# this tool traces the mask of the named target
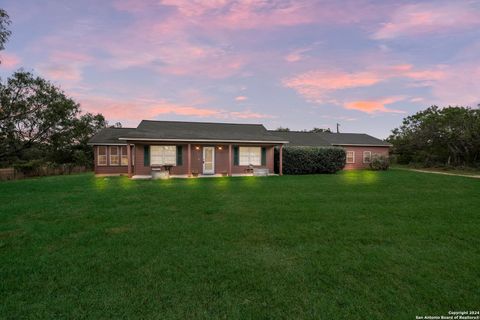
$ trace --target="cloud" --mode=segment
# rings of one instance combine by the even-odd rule
[[[89,55],[79,52],[64,50],[66,51],[56,50],[51,52],[47,61],[38,66],[39,70],[51,80],[63,81],[69,86],[82,80],[82,69],[93,61],[93,57]]]
[[[401,7],[393,12],[389,22],[383,24],[371,37],[375,39],[391,39],[399,37],[425,34],[432,33],[443,33],[449,30],[461,30],[480,25],[480,10],[476,7],[469,5],[469,2],[460,1],[450,2],[436,2],[430,3],[422,3],[406,5]]]
[[[404,111],[391,109],[385,107],[385,105],[391,104],[399,101],[403,100],[403,97],[390,97],[377,100],[373,100],[355,101],[346,103],[344,106],[346,109],[355,110],[367,113],[385,112],[394,113],[405,113]]]
[[[328,94],[336,90],[360,87],[370,86],[379,82],[382,80],[379,74],[367,71],[363,72],[350,73],[342,71],[319,71],[311,71],[283,80],[283,85],[296,91],[305,98],[308,102],[322,103],[328,98]]]
[[[3,53],[0,55],[0,59],[1,63],[0,66],[1,68],[12,69],[16,68],[20,63],[21,60],[20,59],[17,55],[10,53]]]
[[[153,119],[167,115],[172,115],[189,118],[231,119],[253,119],[272,118],[275,116],[254,112],[250,110],[236,111],[231,111],[218,108],[202,107],[179,104],[162,99],[141,98],[130,100],[123,100],[97,96],[78,96],[75,98],[80,102],[83,112],[101,113],[111,122],[119,121],[125,124],[133,124],[145,119]]]
[[[237,96],[236,98],[235,96],[235,101],[240,102],[245,101],[249,98],[245,96]]]
[[[304,53],[305,53],[311,50],[311,48],[301,48],[294,50],[285,56],[284,59],[288,62],[297,62],[303,60],[305,57]]]
[[[474,61],[467,63],[463,63],[458,65],[446,67],[444,71],[446,75],[432,84],[432,93],[435,104],[443,106],[450,105],[454,106],[459,105],[475,107],[480,103],[480,92],[479,88],[480,80],[480,64]]]
[[[363,71],[349,72],[338,70],[330,71],[316,70],[303,73],[283,80],[283,85],[294,90],[307,101],[318,104],[325,103],[331,103],[346,106],[348,105],[334,97],[334,93],[338,91],[348,89],[369,87],[389,80],[394,78],[398,78],[407,80],[407,86],[432,86],[446,77],[445,66],[437,66],[431,69],[415,69],[413,65],[409,64],[399,64],[391,66],[378,66]],[[355,109],[367,112],[374,110],[380,111],[381,101],[368,101],[360,101],[356,104],[348,103],[349,109]]]

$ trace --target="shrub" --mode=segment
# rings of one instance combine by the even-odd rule
[[[345,165],[346,154],[344,149],[333,147],[285,147],[283,150],[283,173],[288,174],[305,174],[328,173],[334,173],[342,169]]]
[[[389,158],[383,155],[375,154],[373,154],[372,157],[370,164],[370,168],[373,170],[387,170],[389,167],[390,161],[389,163]]]

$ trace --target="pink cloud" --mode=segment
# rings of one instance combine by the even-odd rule
[[[244,101],[245,101],[249,98],[245,96],[237,96],[236,98],[235,96],[235,101],[241,102]]]
[[[398,37],[431,33],[440,33],[449,30],[459,30],[476,26],[480,24],[479,16],[480,12],[476,7],[470,6],[468,2],[457,1],[440,3],[442,2],[412,4],[403,6],[393,12],[389,22],[383,24],[381,28],[374,33],[372,37],[375,39],[390,39]]]
[[[2,53],[0,56],[0,60],[1,62],[0,67],[2,67],[8,69],[13,69],[17,67],[20,63],[20,59],[17,55],[9,53]]]
[[[475,61],[474,61],[453,66],[445,67],[444,73],[445,73],[444,77],[432,83],[432,87],[433,103],[441,106],[452,105],[459,105],[475,107],[480,101],[480,93],[479,89],[480,77],[480,68],[479,63]]]
[[[276,118],[272,115],[258,113],[247,110],[247,111],[234,112],[230,112],[229,114],[232,118],[245,119],[257,119]]]
[[[326,99],[329,93],[336,90],[360,87],[370,86],[379,82],[382,80],[379,74],[372,72],[363,72],[351,73],[340,71],[310,71],[291,78],[283,80],[283,85],[294,90],[311,102],[321,103]]]
[[[59,64],[53,63],[51,64],[44,65],[40,67],[42,73],[46,75],[48,79],[52,80],[75,81],[80,81],[82,78],[82,73],[79,67],[73,65],[65,64]]]
[[[67,87],[71,87],[72,84],[77,83],[82,80],[83,68],[92,63],[94,59],[90,55],[80,52],[65,50],[53,50],[46,61],[38,66],[39,70],[49,78],[49,79],[59,81]]]
[[[383,99],[375,100],[355,101],[346,103],[344,106],[346,109],[355,110],[367,113],[385,112],[394,113],[406,113],[402,111],[386,108],[385,105],[391,104],[403,100],[403,97],[389,97]]]
[[[86,96],[76,96],[77,100],[81,103],[82,110],[85,112],[102,113],[109,121],[114,122],[119,121],[128,125],[136,123],[144,119],[154,119],[166,115],[174,115],[182,117],[207,118],[216,119],[251,119],[272,118],[272,115],[257,113],[250,110],[238,111],[232,111],[216,108],[190,106],[188,105],[174,103],[163,99],[159,99],[141,98],[133,100],[119,100],[111,98]]]
[[[283,85],[294,90],[308,101],[315,103],[321,103],[328,102],[336,104],[343,104],[332,97],[333,93],[340,90],[355,88],[368,87],[388,80],[394,78],[403,78],[412,81],[409,85],[413,86],[432,86],[434,82],[441,80],[445,77],[445,66],[438,66],[433,69],[415,69],[411,64],[401,64],[385,67],[377,66],[368,70],[356,72],[334,71],[311,71],[289,78],[283,80]]]
[[[293,51],[286,55],[284,58],[287,62],[297,62],[303,60],[305,57],[304,53],[305,53],[311,50],[310,48],[301,48]]]

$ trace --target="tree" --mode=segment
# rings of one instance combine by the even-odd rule
[[[436,105],[426,109],[404,119],[401,126],[392,130],[392,133],[387,140],[393,144],[393,151],[398,157],[399,163],[421,163],[427,166],[437,165],[466,166],[476,166],[480,165],[480,110],[462,107],[452,107],[440,108]]]
[[[64,92],[46,80],[27,72],[17,71],[5,82],[0,82],[0,162],[10,163],[27,158],[26,154],[32,154],[33,149],[37,159],[40,155],[46,160],[60,163],[73,162],[73,155],[75,150],[82,150],[89,157],[91,153],[88,149],[87,142],[90,136],[107,125],[103,115],[84,114],[80,116],[80,107],[74,100],[66,96]]]
[[[289,132],[290,130],[289,128],[285,127],[285,128],[280,126],[280,127],[277,128],[273,131],[285,132]]]
[[[308,131],[308,132],[317,133],[321,133],[326,132],[331,133],[331,129],[329,128],[326,129],[314,127],[313,129]]]
[[[11,34],[11,32],[8,28],[8,27],[11,23],[9,16],[6,11],[0,8],[0,50],[4,50],[4,46]]]

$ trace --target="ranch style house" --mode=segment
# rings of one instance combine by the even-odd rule
[[[282,151],[284,146],[308,146],[321,147],[332,146],[341,147],[346,150],[346,170],[367,168],[373,154],[388,155],[390,144],[366,134],[342,133],[319,133],[288,131],[270,131],[260,124],[246,124],[144,120],[135,128],[105,128],[90,139],[89,143],[94,149],[94,170],[96,175],[115,175],[124,174],[134,178],[150,178],[157,172],[168,171],[171,176],[181,177],[226,175],[230,176],[249,175],[259,172],[263,175],[274,174],[274,149],[278,147],[279,153],[278,174],[282,176]]]

